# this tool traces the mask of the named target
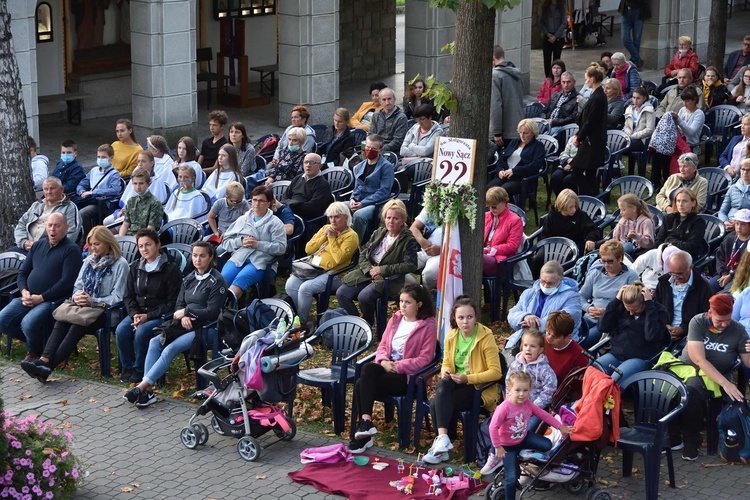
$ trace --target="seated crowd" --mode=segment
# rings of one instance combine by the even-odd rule
[[[274,279],[291,247],[319,272],[313,279],[292,273],[284,283],[300,321],[312,331],[317,319],[312,303],[333,294],[344,311],[375,325],[379,302],[397,299],[399,309],[378,328],[380,338],[374,361],[365,365],[354,389],[359,421],[349,449],[360,453],[374,444],[373,402],[406,393],[409,376],[433,362],[438,336],[433,295],[442,251],[442,228],[425,209],[413,214],[392,192],[397,165],[431,156],[444,119],[431,104],[424,81],[416,80],[404,111],[396,105],[396,93],[377,81],[371,87],[371,100],[362,104],[352,128],[347,109],[336,109],[329,137],[317,137],[305,106],[296,106],[275,150],[256,151],[242,122],[233,122],[225,138],[226,112],[209,113],[209,136],[198,150],[192,137],[181,138],[172,157],[165,139],[155,134],[141,148],[127,119],[117,121],[117,142],[97,148],[97,165],[85,175],[74,141],[64,141],[53,174],[40,182],[45,197],[32,205],[15,226],[15,251],[26,255],[17,278],[21,295],[0,310],[0,331],[25,341],[27,354],[20,366],[42,382],[73,353],[80,338],[103,327],[105,308],[122,302],[127,315],[114,327],[122,380],[135,384],[123,397],[141,409],[157,402],[153,390],[177,355],[207,349],[202,325],[217,319],[226,303],[244,304],[248,293],[268,277]],[[745,328],[750,325],[750,198],[746,197],[750,174],[750,121],[743,117],[739,135],[728,142],[717,162],[732,179],[716,216],[704,217],[711,193],[698,165],[705,111],[720,103],[742,104],[745,88],[741,81],[730,95],[718,70],[711,66],[700,76],[689,37],[680,37],[678,52],[664,71],[663,99],[653,104],[635,65],[620,53],[608,54],[612,67],[597,63],[587,68],[581,93],[562,59],[554,60],[539,95],[544,120],[520,119],[516,138],[498,141],[498,170],[488,182],[481,268],[486,278],[507,279],[510,275],[533,279],[507,314],[512,333],[504,347],[515,354],[507,372],[529,374],[509,377],[509,390],[523,385],[533,406],[522,418],[530,431],[543,419],[553,391],[573,369],[588,365],[607,346],[596,362],[619,382],[652,366],[664,351],[703,372],[709,383],[688,377],[689,407],[670,428],[669,445],[687,461],[698,458],[706,404],[715,387],[732,400],[743,398],[731,374],[737,358],[750,368],[750,342]],[[475,388],[504,375],[494,331],[480,323],[482,310],[476,299],[461,295],[454,301],[442,347],[443,359],[429,406],[436,437],[423,460],[434,465],[447,459],[453,444],[449,435],[454,412],[471,408]],[[616,198],[617,216],[596,221],[582,203],[605,187],[597,176],[604,161],[607,129],[624,131],[631,140],[627,153],[649,154],[656,206],[631,193]],[[549,156],[539,138],[541,124],[552,136],[574,122],[580,129],[568,140],[548,181],[556,199],[536,234],[525,235],[523,220],[510,206],[520,198],[522,181],[544,169]],[[165,221],[190,218],[203,225],[205,238],[192,244],[188,262],[180,262],[166,249],[169,233],[158,233]],[[504,261],[553,236],[567,238],[583,272],[571,277],[564,266],[540,250],[512,270]],[[348,196],[335,196],[324,172],[344,164],[354,178]],[[648,150],[663,122],[671,122],[676,141],[673,151]],[[127,262],[115,235],[134,238],[139,256]],[[482,407],[492,414],[499,396],[496,384],[481,393]],[[724,240],[709,242],[704,234],[715,218]],[[296,217],[306,224],[302,238],[294,245]],[[745,69],[733,67],[724,73],[730,80]],[[86,310],[83,322],[64,312]],[[364,144],[355,144],[354,134],[365,129]],[[486,473],[503,462],[490,456]]]

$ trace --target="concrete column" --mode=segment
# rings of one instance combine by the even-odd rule
[[[498,11],[496,20],[495,37],[495,43],[501,45],[505,51],[505,59],[511,62],[520,69],[523,74],[525,92],[529,94],[532,24],[532,0],[524,0],[512,10]],[[491,66],[491,59],[486,63]]]
[[[651,18],[645,21],[641,43],[640,52],[647,68],[663,68],[671,59],[677,49],[677,39],[682,35],[690,36],[693,40],[694,49],[699,48],[705,56],[708,34],[708,17],[710,13],[710,0],[664,0],[651,3]],[[701,12],[705,26],[697,26],[696,12]],[[704,3],[709,5],[706,10]]]
[[[39,121],[37,81],[35,6],[36,2],[32,2],[28,0],[9,0],[8,5],[8,10],[11,17],[11,29],[13,49],[17,61],[22,88],[28,131],[30,135],[40,142],[39,133]]]
[[[406,4],[405,25],[405,57],[404,88],[408,87],[407,82],[414,78],[416,74],[420,74],[424,78],[434,75],[438,81],[451,81],[453,68],[453,56],[447,51],[441,53],[441,48],[455,40],[455,14],[450,10],[431,7],[428,0],[407,0]]]
[[[285,127],[289,125],[291,109],[298,105],[304,105],[310,110],[311,116],[309,123],[329,123],[334,111],[338,104],[339,90],[339,0],[285,0],[276,4],[279,14],[279,82],[278,109],[279,126]]]
[[[196,0],[130,0],[131,27],[132,91],[133,124],[139,128],[139,138],[153,131],[165,136],[172,144],[182,134],[191,132],[193,124],[197,121],[197,92],[195,55],[196,51]]]

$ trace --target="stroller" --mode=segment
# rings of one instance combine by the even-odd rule
[[[187,425],[180,432],[181,441],[189,450],[208,443],[208,426],[195,421],[200,417],[211,414],[210,426],[218,434],[238,438],[237,451],[242,459],[252,462],[259,458],[262,448],[257,439],[272,430],[278,439],[264,444],[269,446],[280,441],[288,441],[294,438],[296,431],[295,423],[291,418],[291,402],[296,396],[296,379],[297,365],[312,355],[312,348],[302,337],[293,339],[302,329],[292,329],[277,341],[272,325],[252,333],[245,337],[237,355],[223,352],[221,357],[212,360],[199,368],[198,373],[216,388],[191,417]],[[287,412],[274,404],[281,401],[288,401]],[[224,376],[219,374],[225,370],[229,373]]]
[[[583,407],[590,408],[599,405],[602,409],[602,426],[597,438],[591,435],[591,429],[579,429],[576,425],[571,435],[560,438],[557,444],[546,454],[531,450],[524,450],[519,454],[520,476],[522,488],[517,498],[521,499],[527,492],[536,488],[544,489],[554,483],[561,484],[570,494],[580,494],[589,489],[587,500],[610,500],[611,496],[608,492],[597,487],[596,473],[602,449],[606,447],[614,430],[619,428],[619,390],[612,380],[611,388],[617,395],[611,400],[617,403],[608,406],[611,397],[601,398],[599,394],[586,394],[587,382],[596,378],[610,377],[593,366],[572,371],[562,382],[553,396],[550,406],[550,411],[559,415],[563,423],[568,424],[572,415],[574,419],[576,414],[563,404],[579,401],[575,406],[575,411],[583,411]],[[504,473],[501,469],[487,486],[484,497],[489,500],[505,500]]]

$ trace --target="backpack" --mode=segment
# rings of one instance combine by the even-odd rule
[[[249,334],[259,329],[265,328],[275,321],[276,317],[274,311],[267,305],[255,298],[250,305],[243,309],[236,310],[232,309],[224,309],[220,315],[217,327],[220,339],[234,352],[238,352],[243,339]]]
[[[579,290],[583,285],[588,272],[594,270],[593,264],[599,259],[598,251],[594,252],[591,252],[581,257],[577,260],[572,272],[572,277],[576,280]],[[601,263],[597,266],[601,268]]]
[[[719,436],[719,454],[724,461],[729,462],[737,462],[746,463],[750,462],[750,408],[746,400],[739,402],[731,402],[724,407],[718,417],[717,421]]]
[[[492,417],[489,417],[484,419],[477,429],[476,442],[475,451],[476,449],[475,462],[478,467],[483,467],[487,462],[490,450],[494,450],[490,437],[489,426]]]
[[[271,152],[276,150],[278,144],[279,138],[276,134],[272,134],[267,136],[263,141],[255,145],[256,154],[260,155]]]

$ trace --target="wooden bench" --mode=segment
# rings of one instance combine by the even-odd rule
[[[272,96],[274,95],[275,87],[275,72],[278,71],[278,64],[271,65],[268,65],[252,67],[249,69],[260,73],[260,89],[261,95],[264,94],[265,89]],[[269,76],[270,78],[270,86],[268,80]]]
[[[38,104],[45,104],[65,101],[67,106],[67,118],[69,123],[81,126],[81,117],[82,101],[92,95],[82,92],[67,92],[62,94],[47,95],[38,97]]]

